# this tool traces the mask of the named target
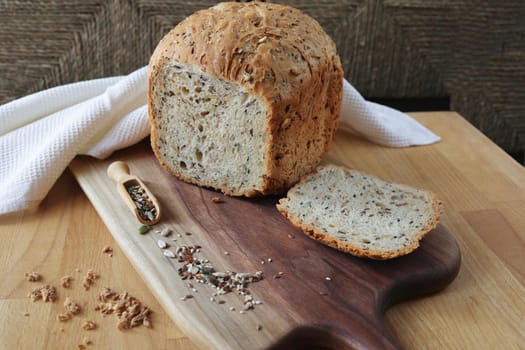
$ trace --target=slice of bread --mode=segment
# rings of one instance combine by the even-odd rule
[[[383,260],[405,255],[416,249],[424,235],[434,228],[438,223],[442,208],[441,202],[434,193],[400,184],[391,183],[361,172],[333,165],[319,166],[315,172],[310,174],[289,190],[286,198],[281,199],[276,208],[295,225],[312,238],[334,248],[357,256]]]

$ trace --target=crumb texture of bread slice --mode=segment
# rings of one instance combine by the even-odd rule
[[[244,193],[261,189],[263,185],[263,176],[266,172],[264,157],[268,147],[266,128],[266,113],[263,103],[255,96],[249,95],[246,90],[237,84],[218,77],[211,76],[189,65],[173,61],[162,66],[159,79],[163,82],[162,88],[156,89],[153,95],[156,116],[155,147],[167,168],[187,181],[219,188],[226,183],[230,193]]]
[[[325,165],[318,168],[289,190],[287,197],[280,200],[276,208],[296,226],[312,238],[332,247],[356,256],[378,259],[390,259],[410,253],[418,247],[420,239],[438,224],[442,209],[442,204],[435,194],[429,191],[414,188],[406,185],[391,183],[361,172],[333,165]]]

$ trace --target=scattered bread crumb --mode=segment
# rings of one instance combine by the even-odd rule
[[[224,201],[219,197],[212,197],[211,199],[213,203],[221,203]]]
[[[94,322],[90,320],[85,320],[87,321],[84,321],[81,327],[85,330],[92,330],[96,328],[97,326]]]
[[[83,286],[86,291],[90,289],[91,285],[94,284],[96,278],[97,279],[99,277],[93,270],[89,269],[86,274],[83,280]]]
[[[81,309],[79,305],[70,298],[68,297],[67,296],[64,302],[64,306],[66,309],[67,313],[69,313],[73,315],[80,313]]]
[[[95,309],[103,314],[113,314],[118,318],[117,328],[120,330],[128,329],[139,326],[151,328],[151,323],[150,318],[151,311],[147,306],[143,306],[139,300],[129,295],[128,292],[117,293],[108,288],[104,288],[97,297],[100,303]],[[43,285],[31,291],[28,295],[32,302],[42,299],[45,302],[55,302],[58,298],[55,287],[50,285]],[[57,315],[56,319],[61,322],[65,322],[81,312],[81,307],[69,297],[66,297],[63,304],[66,311]],[[84,289],[88,290],[99,276],[91,269],[86,272],[83,282]],[[82,329],[89,331],[97,328],[96,323],[90,320],[87,320],[82,323]],[[69,288],[71,284],[72,276],[63,276],[61,279],[61,285],[65,288]],[[33,272],[24,274],[28,280],[34,281],[40,279],[40,275]],[[87,345],[93,344],[89,338],[83,337],[83,344],[78,344],[78,349],[85,349]],[[24,316],[29,316],[29,312],[24,312]],[[60,327],[60,332],[64,332],[64,328]],[[76,271],[81,271],[77,267]]]
[[[26,280],[30,282],[37,282],[41,280],[41,275],[39,273],[35,272],[31,272],[29,273],[25,273]]]
[[[74,279],[70,276],[68,275],[61,277],[60,283],[63,288],[70,288],[71,286],[71,280]]]
[[[40,299],[41,299],[45,302],[52,302],[56,301],[57,297],[56,290],[54,286],[47,285],[43,285],[39,287],[38,287],[31,292],[30,292],[29,296],[32,302],[34,302]]]
[[[111,246],[108,245],[104,246],[104,247],[102,251],[104,253],[109,253],[111,256],[112,251],[113,253],[113,248]]]
[[[142,306],[139,300],[129,295],[128,292],[117,293],[108,288],[104,288],[98,295],[98,299],[101,303],[94,309],[105,315],[115,314],[118,320],[117,327],[120,330],[128,329],[142,325],[149,328],[152,326],[149,317],[151,311],[147,306]]]
[[[66,312],[67,313],[62,314],[58,314],[56,317],[57,321],[61,322],[65,322],[71,319],[72,317],[72,315],[71,314]]]

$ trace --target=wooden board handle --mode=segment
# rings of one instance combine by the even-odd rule
[[[367,329],[357,324],[355,329],[346,329],[340,328],[327,324],[318,324],[314,325],[301,326],[294,329],[266,350],[312,349],[341,350],[366,350],[373,349],[396,350],[402,350],[403,348],[384,326],[380,326],[381,330],[377,328],[371,328]]]

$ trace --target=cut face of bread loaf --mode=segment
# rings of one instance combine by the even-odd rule
[[[185,19],[164,37],[156,49],[150,61],[148,101],[152,147],[156,156],[164,167],[182,180],[220,190],[227,194],[248,196],[282,193],[315,168],[332,141],[341,104],[343,72],[333,41],[327,36],[317,22],[298,10],[283,5],[256,2],[252,3],[221,3],[209,9],[200,11]]]
[[[265,128],[265,104],[256,96],[250,96],[247,91],[237,84],[204,73],[193,66],[172,63],[166,65],[158,78],[163,81],[164,87],[170,97],[158,104],[155,139],[160,158],[170,170],[193,182],[220,188],[228,188],[237,192],[244,193],[263,187],[263,177],[265,169],[265,155],[269,141]]]
[[[376,177],[342,167],[329,165],[320,167],[315,171],[289,190],[287,197],[280,200],[277,209],[294,224],[312,238],[332,247],[357,256],[379,259],[389,259],[410,253],[417,248],[422,237],[437,225],[441,212],[441,201],[431,192],[417,189],[404,185],[387,182]]]

